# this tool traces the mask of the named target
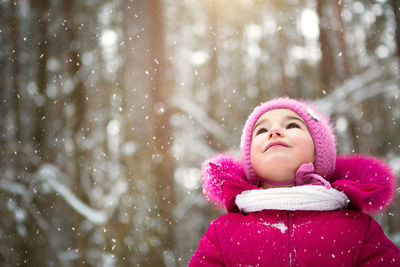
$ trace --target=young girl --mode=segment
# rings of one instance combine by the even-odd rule
[[[241,140],[241,162],[226,154],[215,156],[203,164],[202,173],[203,191],[210,201],[227,209],[228,213],[219,217],[210,224],[188,266],[380,266],[400,266],[400,251],[385,235],[382,229],[374,219],[366,214],[380,212],[391,202],[396,186],[396,179],[388,166],[374,158],[357,155],[336,157],[335,138],[332,128],[327,118],[313,107],[311,103],[299,101],[288,98],[277,98],[257,106],[248,119],[244,127]]]

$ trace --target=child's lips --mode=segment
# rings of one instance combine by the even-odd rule
[[[289,146],[285,143],[281,141],[276,141],[268,143],[264,152],[268,150],[273,147],[287,147]]]

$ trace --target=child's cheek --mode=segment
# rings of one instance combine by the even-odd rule
[[[259,139],[257,135],[252,141],[250,155],[251,153],[251,159],[252,165],[254,165],[256,160],[257,160],[257,155],[261,149],[261,144],[260,137]]]
[[[261,147],[263,142],[262,143],[262,138],[260,136],[256,136],[253,140],[251,148],[252,152],[251,150],[252,153],[256,153],[261,151]]]
[[[293,140],[294,145],[298,147],[301,152],[301,156],[305,159],[303,160],[309,162],[314,162],[315,154],[313,141],[310,135],[308,134],[300,133],[298,134],[293,136],[292,140]]]

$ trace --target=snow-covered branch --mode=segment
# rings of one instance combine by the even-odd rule
[[[108,220],[111,214],[111,213],[104,210],[97,210],[89,206],[72,193],[66,186],[59,182],[59,180],[67,180],[68,176],[58,168],[51,164],[45,163],[40,167],[34,175],[35,182],[39,182],[51,188],[53,191],[58,193],[65,201],[72,208],[88,220],[93,223],[99,225],[104,225]]]
[[[336,111],[343,110],[348,110],[347,105],[349,104],[345,100],[351,95],[356,92],[361,90],[364,91],[366,86],[370,84],[374,84],[376,80],[382,80],[380,79],[385,73],[382,69],[376,66],[372,66],[374,67],[369,68],[363,72],[345,81],[342,85],[337,88],[330,94],[316,101],[316,103],[321,110],[328,114],[332,114]]]
[[[381,94],[399,92],[400,90],[399,83],[400,85],[400,77],[397,77],[392,79],[377,83],[357,91],[352,95],[352,102],[353,104],[357,104],[363,102],[364,100],[369,99]]]
[[[193,102],[189,99],[185,98],[181,96],[176,95],[169,100],[170,104],[179,109],[185,113],[189,115],[197,121],[199,125],[215,136],[221,140],[226,140],[227,136],[226,132],[222,128],[217,122],[208,116],[206,112],[205,112]]]
[[[18,195],[24,195],[26,192],[26,187],[21,184],[10,181],[6,179],[2,179],[0,182],[0,189],[7,192]]]

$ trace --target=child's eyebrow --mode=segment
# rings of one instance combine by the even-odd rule
[[[297,120],[303,123],[304,124],[305,124],[304,120],[298,117],[294,116],[287,116],[286,119],[289,120]]]
[[[259,121],[258,121],[253,128],[253,131],[261,124],[269,120],[267,119],[263,119]]]
[[[306,125],[304,121],[304,120],[299,117],[293,116],[291,115],[289,115],[285,117],[285,120],[297,120],[301,122],[302,124]],[[253,131],[261,124],[268,121],[268,119],[263,119],[259,121],[258,121],[253,128]]]

